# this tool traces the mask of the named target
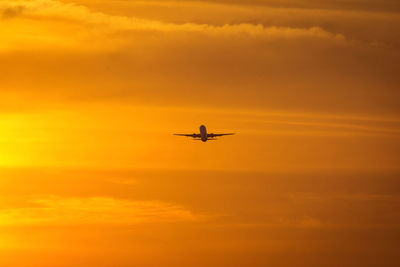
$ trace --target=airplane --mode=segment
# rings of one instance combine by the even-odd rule
[[[205,126],[201,124],[200,129],[200,134],[192,133],[194,134],[175,134],[173,135],[181,136],[192,137],[194,141],[195,140],[200,140],[203,142],[205,142],[209,140],[217,140],[213,138],[227,135],[234,135],[235,133],[216,134],[212,133],[207,133],[207,130]]]

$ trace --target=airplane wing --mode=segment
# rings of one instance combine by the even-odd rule
[[[192,133],[194,134],[173,134],[179,136],[183,136],[195,138],[200,138],[201,136],[202,135],[198,134]]]
[[[210,138],[222,136],[229,135],[233,135],[236,133],[229,133],[217,134],[211,133],[206,135],[208,136],[206,137],[210,137]]]

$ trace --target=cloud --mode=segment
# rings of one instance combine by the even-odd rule
[[[241,24],[263,25],[265,27],[275,27],[308,29],[314,27],[323,28],[325,31],[346,36],[347,39],[372,44],[380,43],[391,46],[398,46],[399,38],[392,33],[398,26],[400,22],[400,17],[391,7],[390,12],[384,12],[380,7],[386,6],[380,2],[375,2],[374,8],[365,8],[367,4],[360,5],[356,2],[347,2],[354,8],[347,8],[343,3],[331,2],[324,8],[320,1],[310,1],[306,4],[300,0],[287,2],[278,1],[274,3],[270,1],[254,5],[248,1],[236,1],[234,4],[230,1],[145,1],[126,1],[122,2],[108,1],[97,2],[81,0],[80,3],[86,6],[105,13],[112,11],[113,15],[138,17],[175,24],[183,24],[188,23],[214,25],[215,26]]]
[[[24,9],[23,18],[33,22],[29,27],[13,24],[15,33],[7,35],[10,44],[7,49],[16,48],[22,49],[28,40],[31,44],[30,47],[59,45],[63,47],[71,47],[75,48],[85,45],[94,50],[92,39],[101,40],[112,46],[126,44],[125,36],[130,34],[137,35],[141,32],[176,33],[198,33],[213,36],[241,36],[259,38],[267,40],[280,39],[315,38],[331,39],[341,41],[345,39],[344,35],[331,33],[317,26],[303,27],[267,26],[243,22],[235,23],[228,23],[218,26],[206,23],[187,22],[183,23],[171,23],[131,16],[124,16],[110,15],[100,12],[94,12],[84,6],[52,0],[38,0],[34,1],[0,1],[4,16],[15,17]],[[47,25],[50,21],[59,25],[55,28]],[[117,39],[114,33],[123,32]],[[103,49],[109,46],[99,45]],[[0,27],[0,31],[7,31]]]
[[[109,178],[111,179],[106,179],[106,181],[117,184],[126,185],[136,185],[140,182],[138,180],[134,179],[115,178]]]
[[[297,1],[281,0],[201,0],[205,2],[216,3],[230,4],[237,5],[254,5],[258,7],[262,6],[291,7],[304,8],[325,9],[338,9],[361,10],[378,10],[391,12],[392,11],[399,11],[399,7],[396,0],[388,0],[384,1],[378,0],[368,0],[364,1],[350,0],[344,1],[326,0],[322,2],[318,0],[295,0]],[[194,0],[184,0],[184,2],[190,2]]]
[[[2,87],[2,109],[15,110],[47,106],[58,101],[123,101],[128,103],[176,106],[185,103],[189,105],[265,109],[331,113],[392,115],[398,112],[397,76],[397,63],[400,56],[395,48],[397,40],[392,28],[399,20],[395,14],[388,14],[330,10],[274,8],[264,7],[260,10],[254,6],[191,2],[162,2],[140,3],[135,1],[103,1],[96,6],[93,1],[80,1],[81,5],[53,0],[31,1],[1,1],[0,5],[6,8],[24,7],[24,11],[15,19],[6,20],[0,26],[0,67]],[[194,97],[192,92],[203,92]],[[110,5],[101,6],[106,2]]]
[[[25,207],[5,208],[0,208],[0,221],[2,225],[25,225],[48,224],[60,225],[65,224],[120,224],[151,223],[179,222],[199,220],[200,216],[195,214],[181,206],[169,203],[158,201],[134,201],[103,197],[94,197],[80,198],[53,196],[45,196],[28,200]]]
[[[16,6],[12,7],[6,8],[2,10],[0,9],[1,12],[0,13],[2,18],[4,19],[8,19],[13,18],[18,16],[23,12],[24,8],[24,6]]]
[[[51,48],[71,48],[83,50],[116,49],[123,47],[130,43],[142,42],[145,33],[156,34],[173,34],[177,40],[182,41],[180,34],[204,34],[211,37],[257,38],[263,41],[282,39],[327,39],[334,42],[356,42],[360,45],[364,42],[370,45],[388,45],[392,47],[397,47],[399,42],[398,38],[392,34],[394,25],[400,24],[400,19],[399,15],[374,12],[363,12],[348,10],[322,10],[311,8],[293,8],[269,6],[262,5],[261,9],[240,1],[240,6],[227,3],[209,2],[161,2],[153,1],[144,3],[136,1],[124,3],[118,2],[102,2],[103,8],[89,9],[94,3],[89,1],[81,1],[82,5],[54,0],[17,1],[1,0],[0,8],[7,17],[21,16],[30,22],[30,27],[14,27],[15,36],[20,37],[13,42],[13,36],[8,36],[10,45],[4,47],[11,50],[26,49],[27,41],[31,42],[30,48],[40,47]],[[110,5],[118,10],[119,6],[128,8],[129,12],[125,13],[117,12],[109,12]],[[143,8],[145,14],[139,13],[135,10]],[[215,15],[214,9],[223,15]],[[54,23],[57,27],[51,27],[48,23]],[[97,46],[92,46],[95,39]],[[364,31],[368,24],[368,32]]]

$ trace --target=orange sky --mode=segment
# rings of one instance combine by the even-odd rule
[[[397,266],[397,244],[400,237],[400,111],[399,107],[400,5],[394,0],[337,1],[297,0],[174,1],[98,0],[0,0],[0,267],[172,266]],[[210,132],[236,132],[236,135],[205,143],[175,136],[173,132],[196,133],[200,124],[205,124]]]

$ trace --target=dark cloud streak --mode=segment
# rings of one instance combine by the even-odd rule
[[[15,7],[9,7],[4,9],[0,9],[0,17],[3,19],[11,19],[20,16],[23,12],[25,8],[24,6],[17,6]]]

